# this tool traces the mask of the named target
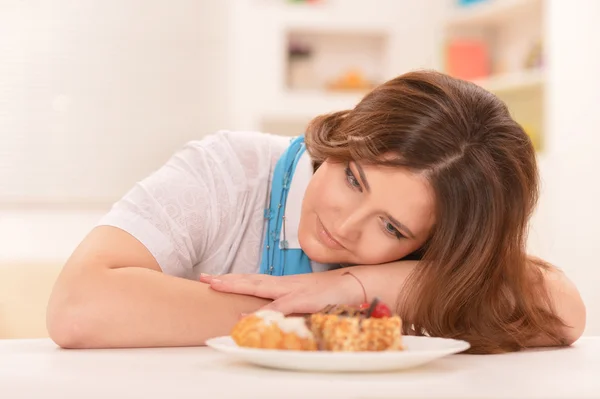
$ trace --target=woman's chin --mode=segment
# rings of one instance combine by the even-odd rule
[[[343,263],[339,253],[328,248],[322,244],[316,239],[312,237],[306,239],[299,239],[301,248],[305,253],[311,261],[323,264],[332,264]]]

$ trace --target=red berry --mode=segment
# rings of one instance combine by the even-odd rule
[[[364,303],[360,305],[359,308],[359,309],[364,310],[362,309],[367,309],[371,306],[370,305],[369,303]]]
[[[380,302],[375,307],[371,314],[371,317],[376,318],[391,317],[391,312],[389,308],[384,304]]]

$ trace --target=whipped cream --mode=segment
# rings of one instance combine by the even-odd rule
[[[285,333],[293,333],[302,339],[312,338],[312,333],[308,328],[303,317],[286,317],[283,313],[271,310],[261,310],[253,313],[258,317],[262,319],[264,323],[268,325],[274,323]]]

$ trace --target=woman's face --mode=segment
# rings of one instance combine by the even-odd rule
[[[320,166],[311,179],[304,196],[298,233],[300,245],[309,258],[319,263],[364,264],[381,264],[401,259],[421,247],[429,237],[434,221],[434,199],[428,183],[422,175],[412,173],[400,168],[394,168],[375,165],[364,165],[354,162],[348,164],[326,161]]]

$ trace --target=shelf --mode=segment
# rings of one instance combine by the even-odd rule
[[[366,92],[331,92],[318,90],[314,91],[283,92],[281,96],[275,101],[264,108],[263,117],[280,119],[285,118],[295,119],[312,118],[321,114],[351,109],[362,99]]]
[[[359,92],[331,92],[319,90],[313,91],[292,91],[284,92],[277,100],[270,104],[266,104],[262,111],[258,121],[261,131],[273,133],[286,136],[293,136],[304,132],[307,125],[312,119],[320,115],[328,113],[352,109],[361,100],[365,93]]]
[[[361,90],[373,87],[382,82],[385,71],[387,41],[385,36],[367,36],[359,34],[322,32],[299,30],[290,30],[287,35],[287,42],[286,85],[289,90],[295,92],[299,90],[320,91],[326,88],[342,88],[346,90]],[[327,96],[330,92],[324,92]]]
[[[499,93],[517,92],[520,91],[541,88],[544,84],[545,80],[545,76],[543,70],[535,70],[523,71],[497,75],[489,78],[473,81],[490,92]]]
[[[365,5],[364,0],[343,0],[343,3],[326,1],[321,4],[291,4],[284,2],[266,3],[264,10],[269,11],[271,19],[283,21],[284,26],[294,29],[301,29],[310,31],[329,32],[350,32],[354,34],[382,34],[388,31],[395,20],[391,15],[381,13],[379,8],[371,5]]]
[[[520,17],[537,8],[541,7],[543,0],[490,0],[459,8],[456,7],[451,11],[446,23],[447,27],[460,28],[467,28],[493,26],[501,24],[508,20]]]
[[[263,117],[282,119],[287,118],[293,119],[310,118],[326,113],[351,109],[358,104],[367,92],[335,92],[317,90],[313,91],[302,91],[284,91],[270,103],[265,105],[262,113]],[[544,87],[545,75],[542,70],[530,70],[497,75],[489,78],[472,81],[493,93],[517,92]]]

